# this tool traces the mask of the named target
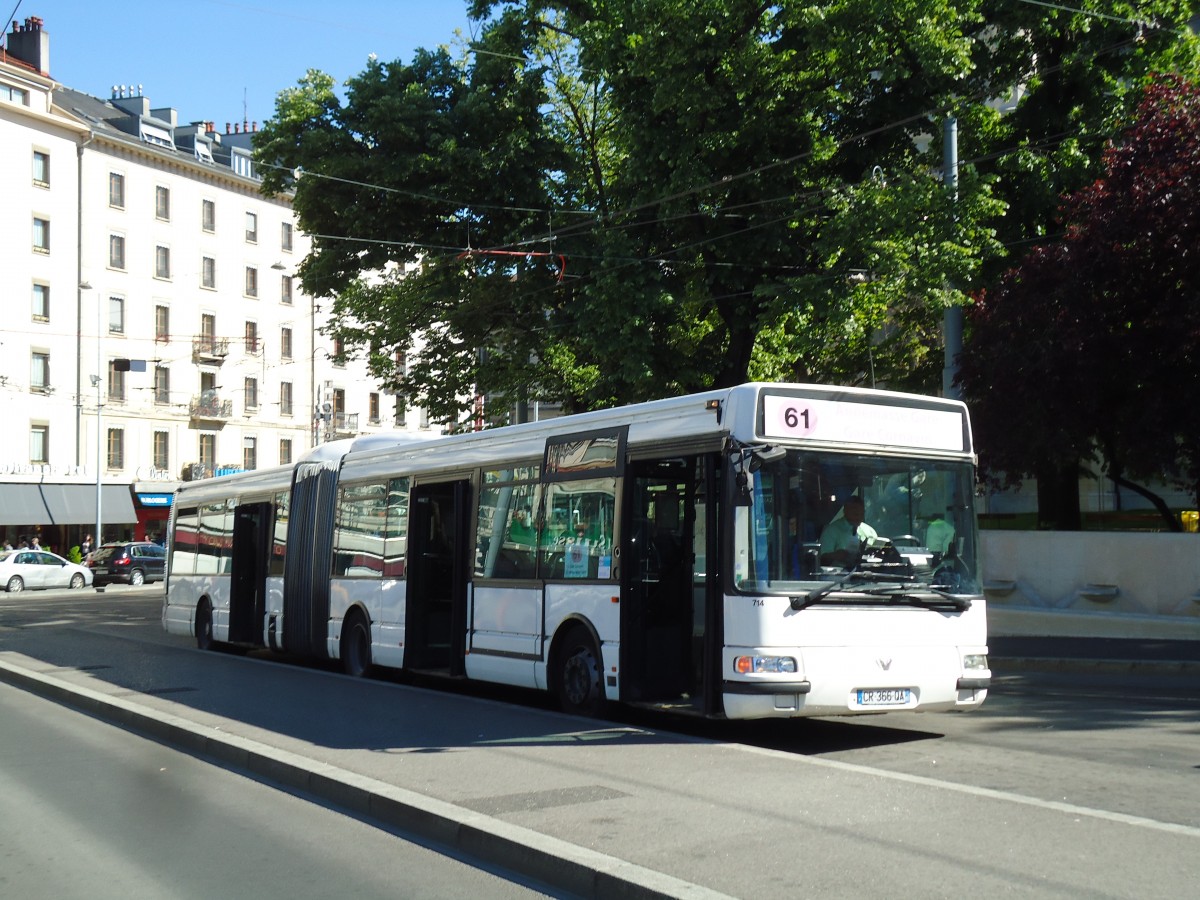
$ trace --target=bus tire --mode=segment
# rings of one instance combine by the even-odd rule
[[[365,677],[371,669],[371,635],[369,623],[365,615],[360,610],[352,610],[343,622],[340,644],[340,654],[343,670],[347,675],[357,678]]]
[[[204,598],[197,607],[195,622],[195,633],[197,648],[203,651],[211,650],[214,644],[213,635],[213,623],[212,610],[208,600]]]
[[[564,637],[556,657],[553,686],[561,707],[567,713],[597,718],[603,712],[606,700],[603,685],[600,653],[590,632],[584,627],[577,625],[571,627]]]

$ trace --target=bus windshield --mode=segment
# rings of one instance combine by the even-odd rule
[[[957,595],[979,593],[975,513],[973,505],[973,468],[969,463],[915,458],[900,459],[788,450],[786,455],[762,464],[747,475],[746,493],[734,510],[734,579],[737,590],[755,593],[797,593],[837,580],[839,592],[858,590],[873,594],[882,582]]]

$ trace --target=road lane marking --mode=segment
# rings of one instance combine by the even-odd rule
[[[816,766],[862,775],[874,776],[925,787],[938,788],[972,796],[1137,827],[1150,829],[1200,839],[1200,827],[1157,820],[1145,817],[1081,806],[1061,801],[1047,800],[990,788],[962,784],[914,774],[890,771],[860,764],[793,754],[788,752],[739,744],[725,743],[724,746],[756,754],[789,759]]]

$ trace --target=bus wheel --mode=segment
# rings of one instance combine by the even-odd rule
[[[198,649],[206,651],[213,648],[213,635],[212,610],[208,600],[202,600],[197,609],[195,624],[195,634]]]
[[[589,632],[584,628],[576,626],[571,629],[565,637],[557,658],[554,687],[563,710],[569,713],[595,717],[602,713],[605,702],[599,653]]]
[[[340,646],[340,655],[344,672],[352,677],[360,678],[367,675],[371,667],[371,639],[370,628],[365,616],[358,610],[349,614],[343,623]]]

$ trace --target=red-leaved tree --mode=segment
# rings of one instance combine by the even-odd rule
[[[961,362],[961,387],[972,409],[982,462],[988,472],[1009,478],[1074,476],[1081,461],[1097,459],[1113,480],[1148,497],[1175,529],[1179,524],[1161,500],[1138,482],[1166,479],[1188,490],[1200,503],[1200,323],[1200,87],[1175,76],[1160,76],[1148,87],[1135,121],[1106,153],[1104,177],[1065,199],[1060,212],[1067,231],[1062,241],[1035,249],[992,290],[982,294],[968,315],[969,337]],[[1043,513],[1042,521],[1060,526],[1071,517]]]

